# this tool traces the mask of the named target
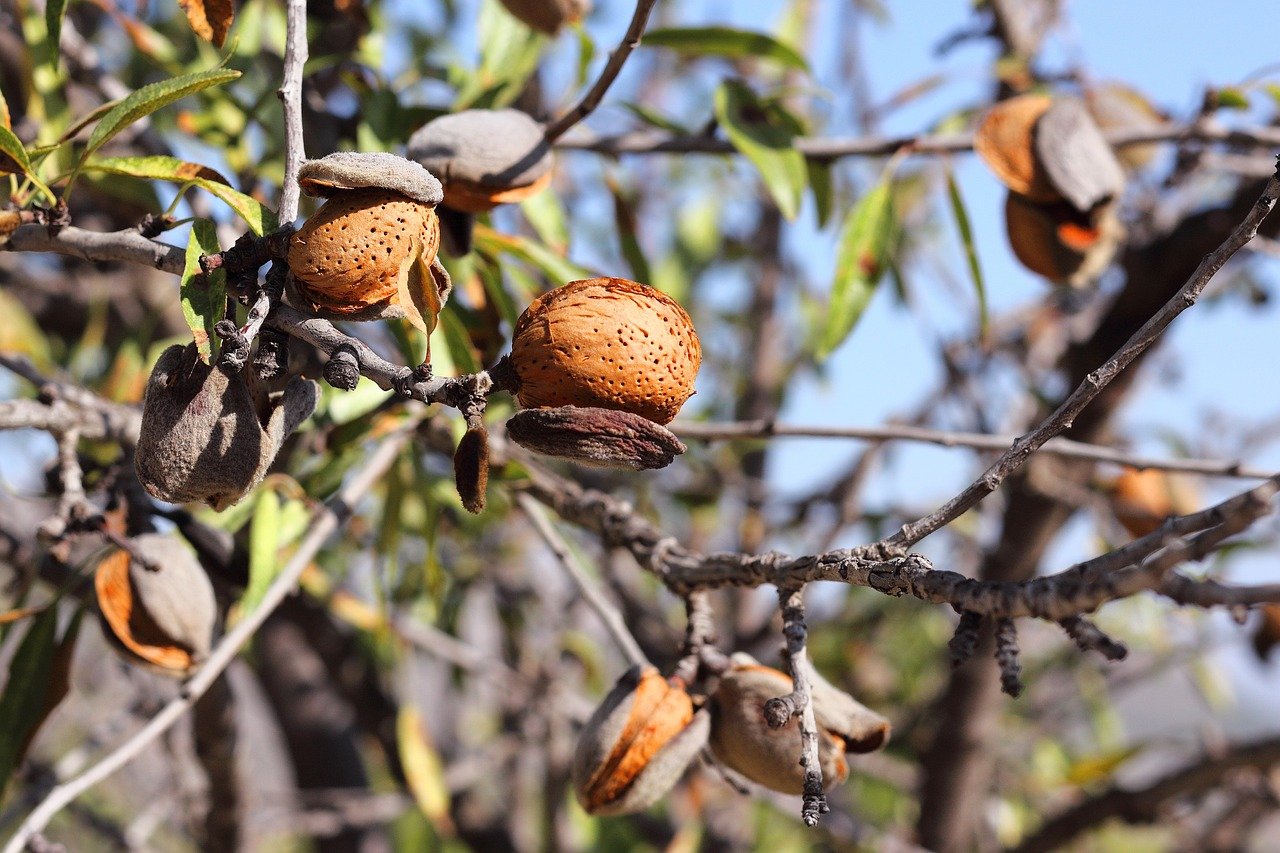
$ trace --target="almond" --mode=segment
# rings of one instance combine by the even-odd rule
[[[1115,201],[1103,204],[1090,213],[1080,214],[1066,202],[1038,203],[1011,191],[1007,196],[1005,206],[1006,229],[1011,248],[1019,261],[1028,269],[1056,284],[1079,288],[1093,282],[1111,263],[1123,237],[1123,230],[1118,218]]]
[[[1139,537],[1155,532],[1167,517],[1193,512],[1198,504],[1198,498],[1194,490],[1186,480],[1155,469],[1139,470],[1127,467],[1110,486],[1112,511],[1117,519],[1132,536]]]
[[[587,812],[598,816],[639,812],[653,805],[677,783],[688,765],[707,743],[709,719],[705,711],[695,712],[692,700],[680,681],[664,679],[655,668],[636,666],[624,673],[587,722],[579,738],[572,766],[572,780],[578,801]]]
[[[1035,140],[1036,123],[1054,102],[1048,95],[1031,94],[1018,96],[999,102],[988,111],[976,130],[974,138],[974,150],[1003,184],[1011,190],[1036,201],[1054,201],[1060,199],[1037,155]]]
[[[618,278],[596,278],[571,282],[538,298],[525,310],[516,324],[511,357],[520,385],[516,396],[523,407],[583,406],[627,411],[663,425],[671,421],[692,393],[701,358],[700,344],[690,318],[675,300],[646,285]]]
[[[508,437],[519,445],[538,453],[565,458],[591,467],[618,468],[639,471],[665,467],[688,448],[663,426],[633,413],[598,408],[566,406],[554,408],[526,409],[515,414],[506,424]]]
[[[204,660],[210,651],[217,618],[217,606],[209,579],[191,550],[173,536],[145,534],[130,540],[131,549],[146,565],[140,563],[123,550],[117,551],[102,560],[95,572],[95,590],[104,632],[123,655],[132,662],[141,662],[167,674],[183,676]]]

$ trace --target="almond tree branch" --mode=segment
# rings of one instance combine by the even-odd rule
[[[576,587],[583,599],[598,617],[629,664],[643,667],[649,665],[649,661],[626,625],[621,613],[604,595],[572,554],[566,541],[554,528],[540,505],[527,494],[516,494],[516,503],[548,548],[555,556]]]
[[[905,148],[916,154],[934,155],[965,152],[972,149],[973,140],[970,134],[942,134],[938,135],[907,135],[892,137],[802,137],[795,140],[794,147],[810,158],[831,160],[846,157],[888,156]],[[682,135],[659,131],[638,131],[612,135],[601,135],[580,131],[555,143],[559,149],[592,151],[613,156],[625,154],[645,155],[662,154],[736,154],[736,150],[728,140],[708,135]],[[1105,131],[1104,136],[1112,146],[1121,147],[1159,142],[1210,142],[1242,147],[1272,149],[1280,146],[1280,128],[1260,127],[1231,129],[1199,123],[1172,123],[1156,128]]]
[[[637,0],[636,7],[628,27],[619,45],[612,51],[600,76],[577,104],[549,125],[544,133],[548,142],[554,142],[567,131],[585,118],[598,106],[604,95],[616,79],[633,50],[639,45],[656,0]]]
[[[877,442],[900,440],[935,444],[947,447],[966,447],[978,450],[1007,451],[1019,438],[1013,435],[999,435],[932,429],[903,424],[891,424],[881,427],[847,427],[782,424],[771,421],[745,421],[710,423],[677,421],[668,427],[680,438],[706,441],[782,437],[827,438],[843,438]],[[1193,459],[1162,459],[1131,454],[1122,449],[1055,437],[1046,442],[1038,451],[1044,454],[1117,464],[1140,469],[1150,469],[1252,479],[1267,479],[1277,472],[1247,467],[1237,460]]]
[[[232,628],[215,647],[208,659],[186,683],[180,695],[166,704],[146,725],[83,773],[55,787],[25,820],[4,848],[4,853],[21,853],[33,838],[43,832],[55,815],[84,792],[111,775],[137,756],[190,710],[195,703],[212,685],[267,618],[293,590],[300,576],[327,540],[352,514],[358,501],[379,482],[410,438],[418,420],[413,419],[378,444],[363,467],[330,503],[317,508],[295,553],[273,581],[259,605]]]
[[[300,167],[305,158],[301,101],[303,69],[308,56],[306,0],[286,0],[286,39],[282,85],[277,92],[283,107],[286,143],[284,176],[278,211],[278,220],[281,225],[290,225],[298,217],[299,189],[296,178]]]

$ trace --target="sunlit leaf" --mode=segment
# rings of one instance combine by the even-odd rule
[[[1237,110],[1248,110],[1250,103],[1247,93],[1241,89],[1233,87],[1225,87],[1217,90],[1215,94],[1217,105],[1221,108]]]
[[[808,64],[804,57],[793,48],[770,35],[723,26],[706,26],[702,27],[663,28],[647,31],[643,38],[643,44],[647,46],[667,48],[689,56],[714,56],[737,59],[750,58],[774,61],[793,69],[808,71]]]
[[[808,181],[814,196],[817,218],[819,228],[824,228],[829,222],[834,211],[834,197],[833,164],[828,160],[808,159],[807,164]]]
[[[420,713],[411,705],[402,705],[397,715],[397,739],[406,782],[419,808],[439,834],[448,836],[453,834],[453,825],[450,818],[450,800],[448,787],[444,777],[444,766],[439,754],[430,740]]]
[[[766,105],[746,86],[735,81],[726,81],[715,92],[715,113],[718,121],[736,149],[749,159],[756,168],[783,215],[790,220],[797,215],[807,180],[807,169],[804,156],[793,146],[797,131],[793,120],[774,105]]]
[[[249,555],[249,581],[239,605],[241,617],[251,612],[258,606],[279,571],[278,553],[281,541],[281,499],[273,488],[260,489],[250,524],[248,549]]]
[[[1065,772],[1065,780],[1074,785],[1086,785],[1103,782],[1110,779],[1118,767],[1135,755],[1143,751],[1144,744],[1135,744],[1098,754],[1085,757],[1072,762]]]
[[[205,89],[237,79],[240,75],[239,71],[220,69],[184,75],[144,86],[124,98],[98,122],[88,140],[82,158],[82,163],[110,139],[138,120],[177,100]]]
[[[823,360],[840,345],[853,330],[870,300],[885,271],[894,230],[892,183],[887,175],[865,195],[846,216],[837,253],[835,279],[832,290],[824,327],[819,337],[817,356]]]
[[[61,54],[60,44],[61,30],[67,6],[67,0],[47,0],[45,7],[45,18],[48,37],[48,50],[50,58],[50,64],[56,66],[58,58]]]
[[[622,106],[642,121],[657,128],[679,135],[684,135],[690,133],[689,128],[671,120],[654,110],[636,103],[623,103]]]
[[[573,280],[590,277],[590,272],[584,268],[571,262],[535,241],[515,235],[503,234],[481,224],[476,224],[474,239],[477,249],[492,256],[507,255],[532,265],[540,270],[558,286]]]
[[[7,126],[0,126],[0,175],[11,173],[22,173],[52,201],[54,197],[49,190],[37,177],[32,167],[26,150],[21,142]]]
[[[985,338],[988,326],[988,310],[985,283],[979,262],[970,219],[957,183],[952,172],[947,170],[947,186],[949,203],[965,255],[967,268],[979,303],[979,321],[980,335]]]
[[[209,364],[212,356],[213,326],[224,317],[226,304],[225,287],[225,271],[220,269],[207,276],[201,270],[199,259],[202,254],[214,254],[220,250],[214,222],[204,219],[198,219],[193,222],[190,238],[186,249],[184,269],[180,286],[180,297],[183,313],[202,360]]]
[[[217,46],[222,47],[233,22],[235,13],[235,6],[232,0],[178,0],[180,6],[184,11],[192,29],[199,37],[211,42]]]
[[[254,233],[259,235],[275,230],[277,226],[276,215],[272,210],[255,199],[230,187],[228,181],[216,171],[199,164],[168,156],[156,155],[139,157],[101,158],[85,164],[85,170],[191,185],[207,191],[227,204],[236,214],[240,216]]]

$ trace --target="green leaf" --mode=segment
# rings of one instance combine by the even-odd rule
[[[0,698],[0,775],[0,794],[22,759],[27,747],[46,714],[48,687],[53,674],[56,644],[57,606],[48,606],[31,624],[8,667],[9,675]]]
[[[241,619],[257,607],[279,570],[278,554],[281,538],[281,501],[279,496],[271,487],[260,490],[254,509],[249,531],[249,580],[244,594],[239,603],[239,610]]]
[[[824,228],[828,224],[834,211],[834,196],[833,163],[829,160],[808,159],[806,163],[809,184],[814,196],[818,228]]]
[[[824,327],[819,336],[817,356],[820,360],[829,356],[850,334],[868,304],[886,268],[895,229],[891,176],[887,175],[848,212],[838,247],[835,277]]]
[[[667,48],[689,56],[715,56],[729,58],[751,58],[769,60],[797,70],[808,71],[808,64],[804,57],[792,47],[767,34],[720,26],[663,28],[648,31],[643,38],[643,45]]]
[[[182,76],[144,86],[124,98],[99,121],[88,139],[81,163],[113,137],[138,120],[177,100],[205,89],[237,79],[240,75],[240,71],[228,70],[212,70]]]
[[[8,127],[0,123],[0,175],[15,171],[23,173],[52,202],[56,200],[49,188],[39,180],[32,167],[26,150],[22,143]]]
[[[1249,107],[1249,99],[1247,93],[1239,88],[1231,87],[1225,87],[1220,89],[1215,93],[1218,107],[1227,109],[1242,110],[1247,110]]]
[[[50,59],[50,64],[56,67],[60,53],[60,36],[68,0],[47,0],[45,10],[46,27],[48,36],[48,47]]]
[[[478,223],[475,228],[474,239],[477,249],[494,257],[505,254],[532,265],[541,271],[557,285],[563,284],[573,280],[590,277],[590,272],[584,268],[571,262],[537,242],[515,235],[502,234]]]
[[[220,269],[207,276],[201,270],[199,259],[202,254],[213,254],[220,251],[214,222],[206,219],[198,219],[193,222],[189,241],[186,249],[184,270],[180,286],[180,296],[183,313],[203,361],[210,363],[212,356],[212,338],[214,325],[223,318],[226,310],[225,271]]]
[[[985,338],[988,327],[988,310],[985,283],[979,262],[970,219],[957,183],[952,172],[947,169],[947,188],[951,211],[955,219],[957,228],[966,257],[967,266],[979,305],[979,321],[980,335]]]
[[[715,114],[733,146],[753,163],[784,216],[790,220],[797,215],[807,181],[807,169],[804,156],[792,146],[798,130],[794,119],[775,104],[765,104],[746,86],[735,81],[726,81],[715,92]]]
[[[224,202],[259,236],[277,229],[276,213],[253,198],[230,187],[226,179],[214,170],[199,164],[173,157],[157,155],[137,157],[101,158],[85,164],[83,168],[87,170],[195,186],[208,192]]]
[[[677,135],[686,135],[692,133],[690,129],[672,120],[652,109],[636,103],[623,103],[622,106],[642,121],[650,125]]]

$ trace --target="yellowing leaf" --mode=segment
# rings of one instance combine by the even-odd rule
[[[213,254],[219,251],[216,229],[211,220],[197,219],[193,224],[185,256],[185,264],[180,286],[180,299],[184,316],[190,329],[202,360],[209,364],[212,356],[212,335],[214,325],[223,318],[225,311],[225,271],[218,269],[208,276],[204,275],[199,264],[199,257],[203,254]]]
[[[232,0],[179,0],[179,6],[184,10],[191,28],[199,37],[212,42],[218,47],[222,47],[234,20],[235,8]]]
[[[215,170],[200,164],[169,156],[157,155],[137,157],[101,158],[85,164],[85,170],[191,185],[207,191],[221,200],[240,216],[254,233],[260,235],[276,229],[277,221],[275,213],[255,199],[232,188],[226,178]]]
[[[451,836],[454,830],[449,814],[450,798],[444,775],[443,764],[432,743],[419,713],[413,706],[403,705],[397,716],[397,739],[407,784],[418,806],[440,835]]]

